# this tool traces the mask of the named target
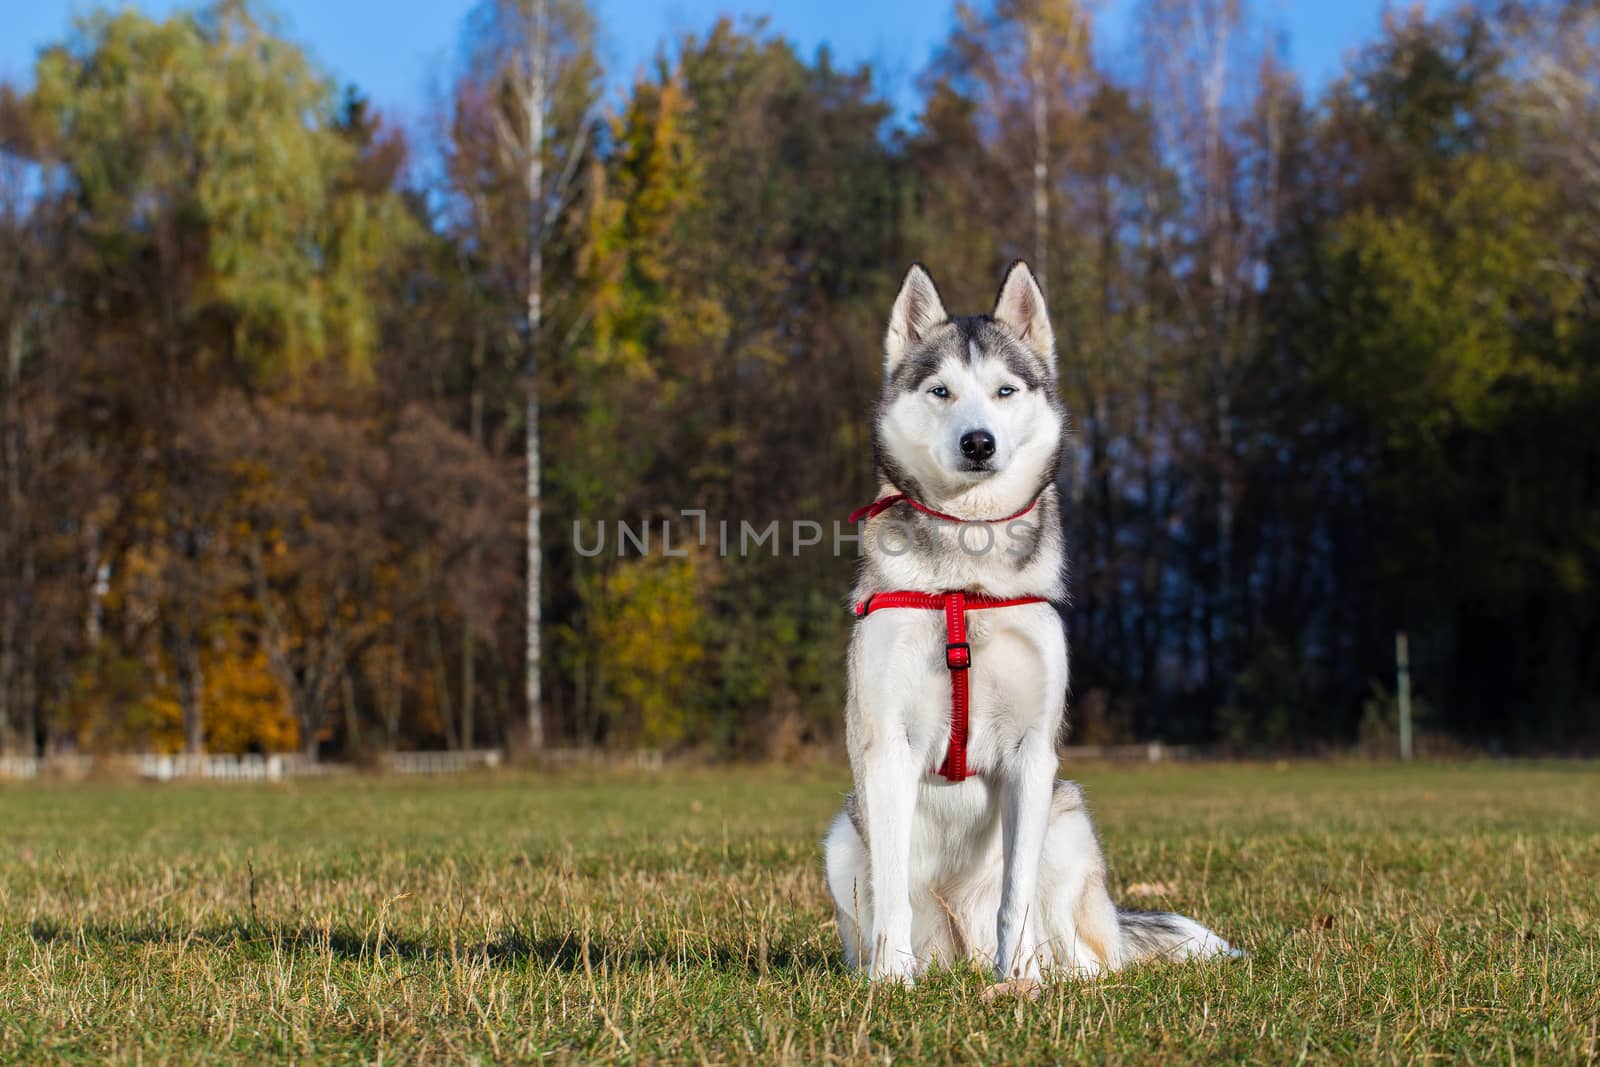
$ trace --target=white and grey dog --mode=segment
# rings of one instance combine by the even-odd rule
[[[1078,786],[1055,778],[1068,682],[1067,645],[1057,605],[1067,595],[1057,480],[1066,416],[1057,392],[1053,333],[1034,274],[1020,260],[1009,268],[991,316],[949,317],[928,272],[913,265],[893,306],[886,338],[883,394],[877,411],[876,448],[882,490],[863,531],[864,558],[856,590],[859,620],[849,651],[847,741],[855,788],[825,839],[826,871],[847,962],[874,977],[909,982],[930,964],[975,959],[991,963],[1000,979],[1037,980],[1055,974],[1090,974],[1149,957],[1183,958],[1232,952],[1226,942],[1191,919],[1174,914],[1118,910],[1107,893],[1103,855]],[[953,590],[972,612],[916,609],[946,607]]]

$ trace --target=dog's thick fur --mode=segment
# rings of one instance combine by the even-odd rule
[[[974,611],[967,615],[971,652],[969,764],[982,774],[954,784],[937,775],[949,739],[951,704],[944,613],[925,610],[879,610],[858,622],[850,650],[847,738],[855,789],[825,837],[826,871],[846,960],[876,978],[909,982],[929,964],[981,959],[1003,979],[1094,973],[1152,956],[1175,958],[1231,952],[1227,944],[1195,921],[1177,915],[1118,910],[1107,893],[1104,858],[1078,786],[1054,778],[1068,683],[1067,646],[1060,616],[1052,603]],[[1007,523],[944,521],[901,506],[868,522],[855,599],[890,590],[967,591],[1000,597],[1041,596],[1058,605],[1066,596],[1058,475],[1066,417],[1057,392],[1054,341],[1041,290],[1020,260],[1008,270],[992,315],[950,318],[927,271],[913,265],[894,304],[885,343],[884,387],[874,431],[882,495],[901,492],[938,511],[974,521],[1012,515],[1037,498],[1033,512]],[[992,457],[963,452],[962,437],[979,430],[993,437]]]

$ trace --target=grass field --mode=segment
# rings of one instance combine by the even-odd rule
[[[935,975],[910,990],[873,987],[843,971],[820,874],[818,839],[846,784],[840,775],[770,769],[581,779],[510,775],[432,782],[350,779],[278,787],[100,784],[0,788],[0,1056],[9,1061],[583,1062],[587,1061],[1005,1063],[1082,1061],[1587,1062],[1600,1056],[1600,772],[1592,765],[1478,766],[1208,766],[1155,769],[1074,768],[1096,810],[1117,891],[1146,882],[1142,906],[1169,906],[1201,918],[1252,953],[1247,961],[1145,966],[1096,981],[1055,984],[1039,1001],[981,1001],[986,976],[966,969]]]

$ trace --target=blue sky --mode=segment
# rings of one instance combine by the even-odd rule
[[[911,105],[916,74],[926,63],[949,24],[955,0],[774,0],[752,4],[737,0],[667,0],[662,4],[631,0],[593,0],[603,28],[603,54],[614,83],[623,84],[650,59],[659,41],[690,30],[704,30],[718,14],[769,15],[773,25],[809,54],[826,41],[844,63],[872,62],[879,68],[884,88],[903,110]],[[341,82],[354,81],[384,110],[410,123],[424,115],[432,87],[445,82],[452,67],[462,18],[474,0],[270,0],[290,36],[304,45]],[[1343,55],[1377,34],[1387,0],[1256,0],[1255,10],[1287,32],[1290,60],[1310,87],[1317,88],[1338,71]],[[94,7],[79,0],[0,0],[0,79],[27,80],[35,50],[63,36],[73,14]],[[1136,0],[1100,0],[1100,47],[1113,51],[1128,42]],[[159,15],[185,4],[182,0],[136,0],[130,5]]]

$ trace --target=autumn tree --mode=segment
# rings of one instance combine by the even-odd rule
[[[374,343],[371,264],[405,229],[390,194],[349,180],[355,153],[337,134],[328,86],[299,50],[274,35],[246,4],[227,2],[159,22],[131,13],[89,16],[68,43],[42,52],[26,108],[34,117],[30,156],[43,171],[46,191],[72,206],[59,217],[66,290],[80,296],[72,317],[92,351],[79,396],[89,440],[119,477],[118,493],[84,497],[79,503],[90,652],[98,639],[101,603],[130,551],[154,562],[159,574],[159,642],[176,673],[190,750],[204,745],[201,656],[214,608],[207,547],[217,541],[221,503],[194,479],[176,442],[221,387],[293,389],[299,376],[323,360],[335,360],[357,377],[370,368]]]

